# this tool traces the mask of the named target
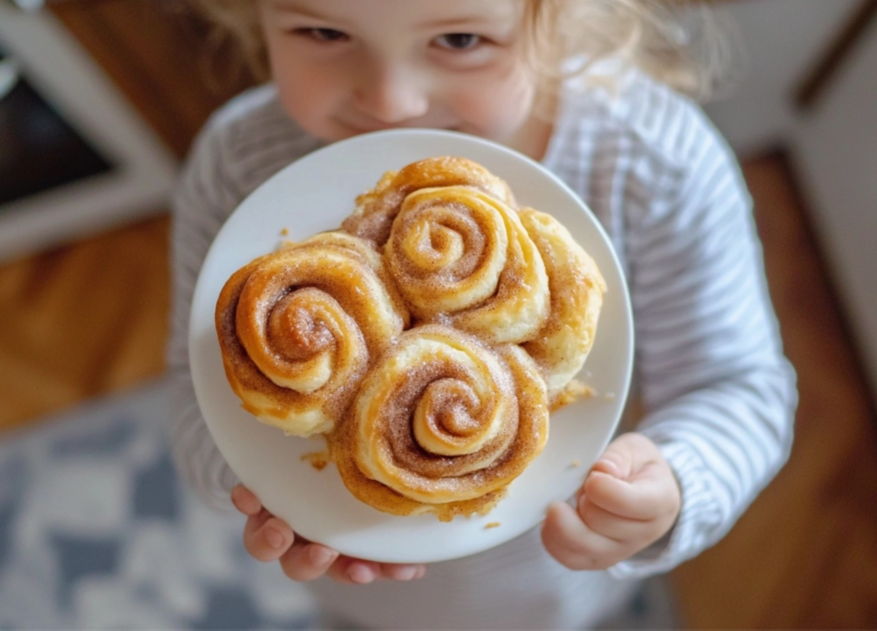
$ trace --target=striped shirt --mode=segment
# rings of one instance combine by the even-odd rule
[[[624,596],[635,579],[669,570],[718,541],[786,461],[791,445],[796,394],[794,373],[783,355],[777,325],[768,296],[748,192],[733,155],[699,108],[668,88],[636,72],[630,73],[615,94],[566,86],[544,164],[581,196],[607,229],[624,268],[632,300],[636,335],[635,378],[644,413],[636,429],[652,438],[672,467],[682,488],[682,510],[675,526],[661,541],[605,572],[570,572],[551,559],[542,546],[537,529],[495,549],[464,559],[435,564],[421,581],[351,586],[321,580],[312,585],[321,602],[339,618],[361,625],[389,628],[568,628],[589,625]],[[213,238],[239,201],[285,165],[321,146],[286,117],[273,87],[266,86],[246,92],[215,113],[197,140],[174,198],[173,256],[174,300],[170,362],[176,385],[177,415],[172,424],[172,439],[178,470],[209,502],[226,507],[235,477],[218,451],[197,408],[188,367],[187,330],[190,302],[197,275]]]

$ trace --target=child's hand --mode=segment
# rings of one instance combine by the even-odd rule
[[[287,524],[264,509],[256,496],[241,484],[232,489],[231,498],[236,508],[248,517],[244,532],[244,545],[249,554],[259,561],[267,562],[278,560],[286,576],[295,581],[309,581],[327,575],[339,582],[366,584],[380,578],[404,581],[420,578],[427,572],[425,565],[380,563],[342,556],[336,551],[320,544],[310,542],[296,535]]]
[[[624,434],[612,442],[591,470],[577,496],[577,510],[564,502],[550,506],[542,532],[543,543],[550,554],[566,567],[576,570],[596,570],[608,568],[647,547],[668,532],[675,522],[681,507],[681,492],[672,470],[653,442],[642,434]]]

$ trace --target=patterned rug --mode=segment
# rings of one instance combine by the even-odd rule
[[[0,628],[171,628],[212,629],[307,628],[312,608],[302,588],[285,578],[277,565],[251,561],[240,543],[243,521],[237,514],[220,515],[205,508],[180,485],[171,464],[165,432],[169,409],[166,383],[158,382],[137,391],[81,407],[0,443]]]
[[[277,565],[254,562],[241,545],[243,518],[236,514],[218,514],[203,507],[178,481],[170,461],[165,426],[169,411],[166,382],[158,381],[137,390],[81,406],[20,433],[5,436],[0,444],[0,629],[121,629],[303,629],[316,627],[311,601],[303,588],[285,578]],[[619,618],[608,622],[601,628],[676,628],[671,602],[661,582],[652,580]]]

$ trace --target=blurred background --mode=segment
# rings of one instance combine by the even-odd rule
[[[221,59],[202,24],[170,2],[138,0],[0,0],[0,626],[158,626],[203,628],[306,624],[307,599],[269,569],[252,567],[240,575],[239,522],[200,512],[175,482],[163,440],[167,401],[163,375],[169,301],[168,200],[178,168],[198,130],[212,110],[253,82]],[[753,198],[770,286],[788,355],[798,371],[801,399],[791,461],[722,542],[665,579],[676,625],[683,628],[877,628],[877,139],[877,0],[722,0],[715,9],[734,24],[745,54],[738,83],[705,109],[739,156]],[[241,580],[264,586],[257,596],[242,589]],[[208,524],[222,533],[205,536]]]

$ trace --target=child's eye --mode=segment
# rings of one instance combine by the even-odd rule
[[[295,31],[296,34],[302,35],[321,42],[331,42],[346,41],[349,37],[344,33],[335,29],[325,28],[300,28]]]
[[[450,33],[438,37],[435,41],[439,47],[451,50],[469,50],[474,48],[483,42],[483,38],[478,35],[470,33]]]

